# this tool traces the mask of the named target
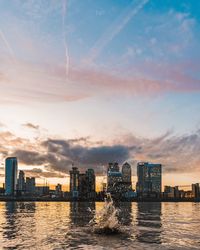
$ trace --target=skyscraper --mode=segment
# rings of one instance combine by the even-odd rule
[[[62,189],[62,185],[58,183],[55,188],[55,193],[57,197],[62,197],[63,195]]]
[[[80,173],[79,176],[79,188],[78,186],[79,192],[79,198],[84,199],[88,198],[87,197],[88,190],[88,186],[87,177],[85,173]]]
[[[95,174],[93,169],[89,169],[84,173],[79,173],[79,198],[84,199],[94,199],[95,197]]]
[[[72,170],[70,172],[70,189],[71,197],[74,198],[78,198],[79,184],[79,171],[77,167],[74,167],[74,165],[72,165]]]
[[[18,169],[17,158],[15,157],[7,157],[5,161],[5,194],[8,195],[15,195],[17,184],[17,175]]]
[[[95,187],[95,174],[93,169],[89,169],[84,173],[80,173],[77,167],[72,166],[72,170],[70,172],[70,193],[72,198],[89,199],[94,199],[96,194]]]
[[[21,192],[25,191],[26,190],[25,177],[24,171],[20,170],[19,173],[19,175],[17,183],[17,189]]]
[[[96,182],[95,173],[93,169],[88,169],[86,172],[87,188],[87,194],[88,198],[95,198]]]
[[[118,163],[109,163],[107,173],[107,192],[114,193],[116,193],[118,191],[118,187],[122,182],[122,174],[119,170],[119,166]]]
[[[107,192],[113,193],[112,194],[117,192],[121,189],[122,179],[122,173],[120,172],[109,171],[107,177]]]
[[[138,179],[137,186],[137,191],[139,195],[145,195],[153,193],[160,194],[161,192],[161,184],[162,178],[161,180],[162,174],[162,165],[160,164],[153,164],[146,162],[139,162],[137,165],[137,175]]]
[[[200,196],[200,190],[199,183],[195,183],[197,184],[192,184],[192,196],[195,198],[199,198]]]
[[[35,194],[35,177],[26,177],[26,193],[34,195],[32,194]]]
[[[123,164],[122,167],[122,179],[124,183],[128,183],[126,184],[131,186],[131,168],[130,164],[128,164],[127,162]]]

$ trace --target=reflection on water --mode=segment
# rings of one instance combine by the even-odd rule
[[[36,203],[32,202],[0,202],[0,249],[96,249],[200,249],[200,239],[199,235],[200,221],[199,217],[200,211],[200,203],[133,203],[127,202],[116,204],[119,209],[119,220],[125,233],[110,236],[106,235],[95,235],[88,224],[95,214],[91,211],[100,211],[103,207],[103,203],[98,202],[96,203],[74,202],[70,203],[64,202],[40,202]]]
[[[151,243],[161,244],[162,243],[161,234],[162,229],[161,216],[161,204],[160,202],[146,203],[141,202],[139,203],[138,204],[137,217],[138,233],[136,236],[138,240],[138,241],[142,242]]]
[[[71,202],[70,205],[70,215],[71,223],[76,225],[79,226],[83,226],[88,225],[88,224],[93,217],[93,212],[95,209],[95,202]]]
[[[0,239],[3,238],[3,240],[1,241],[7,240],[8,243],[5,245],[10,248],[16,247],[14,248],[20,248],[23,243],[23,242],[25,235],[25,234],[20,233],[24,226],[25,227],[29,226],[30,228],[34,228],[35,224],[35,221],[31,219],[34,217],[35,207],[35,203],[33,202],[28,203],[20,202],[7,202],[6,201],[5,206],[4,214],[1,214],[1,218],[3,215],[5,222],[2,227],[2,236]],[[23,220],[21,220],[21,216],[23,213]],[[32,240],[34,239],[34,235],[33,234]]]
[[[119,221],[122,225],[129,226],[131,224],[132,220],[132,203],[130,202],[120,202],[117,206],[119,209]]]

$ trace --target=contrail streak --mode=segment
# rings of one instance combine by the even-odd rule
[[[4,44],[6,47],[11,57],[14,62],[16,61],[15,55],[10,45],[1,29],[0,30],[0,37],[4,43]]]
[[[150,1],[148,0],[142,0],[144,1],[140,1],[140,2],[136,7],[132,9],[133,5],[136,5],[132,3],[130,7],[129,5],[128,11],[129,9],[128,14],[126,10],[117,21],[112,25],[106,31],[103,35],[96,43],[92,49],[91,49],[89,57],[86,61],[88,63],[90,63],[94,61],[99,55],[109,42],[113,40],[115,36],[117,36],[129,21]],[[130,9],[131,7],[131,11]]]
[[[62,23],[63,37],[64,41],[65,57],[65,74],[67,80],[69,73],[69,52],[67,44],[66,34],[65,27],[66,9],[67,3],[66,4],[66,0],[63,0],[63,4],[62,19]]]

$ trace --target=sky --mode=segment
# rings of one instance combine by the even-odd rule
[[[68,174],[72,162],[83,171],[90,167],[94,168],[100,184],[108,162],[117,161],[121,164],[126,161],[131,164],[134,184],[136,180],[136,166],[138,161],[145,161],[163,164],[163,185],[186,185],[200,181],[200,29],[200,1],[192,0],[28,0],[14,0],[10,1],[0,0],[0,163],[0,181],[4,182],[4,161],[7,156],[18,156],[19,168],[25,170],[27,176],[35,176],[40,183],[47,181],[51,184],[61,183],[68,186]]]

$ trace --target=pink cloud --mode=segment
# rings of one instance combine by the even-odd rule
[[[186,65],[182,64],[176,65],[160,65],[151,63],[137,66],[138,72],[137,76],[131,73],[131,69],[121,69],[121,72],[111,71],[108,69],[104,70],[96,68],[82,67],[76,65],[70,66],[68,78],[67,80],[66,77],[65,67],[54,64],[50,65],[43,64],[37,65],[18,61],[14,68],[8,63],[4,70],[0,75],[0,82],[1,80],[0,91],[1,103],[5,103],[10,102],[14,103],[33,102],[37,101],[44,102],[68,102],[81,100],[93,96],[118,95],[119,97],[124,95],[129,96],[151,96],[174,92],[179,93],[200,91],[200,80],[190,75],[186,70]]]

